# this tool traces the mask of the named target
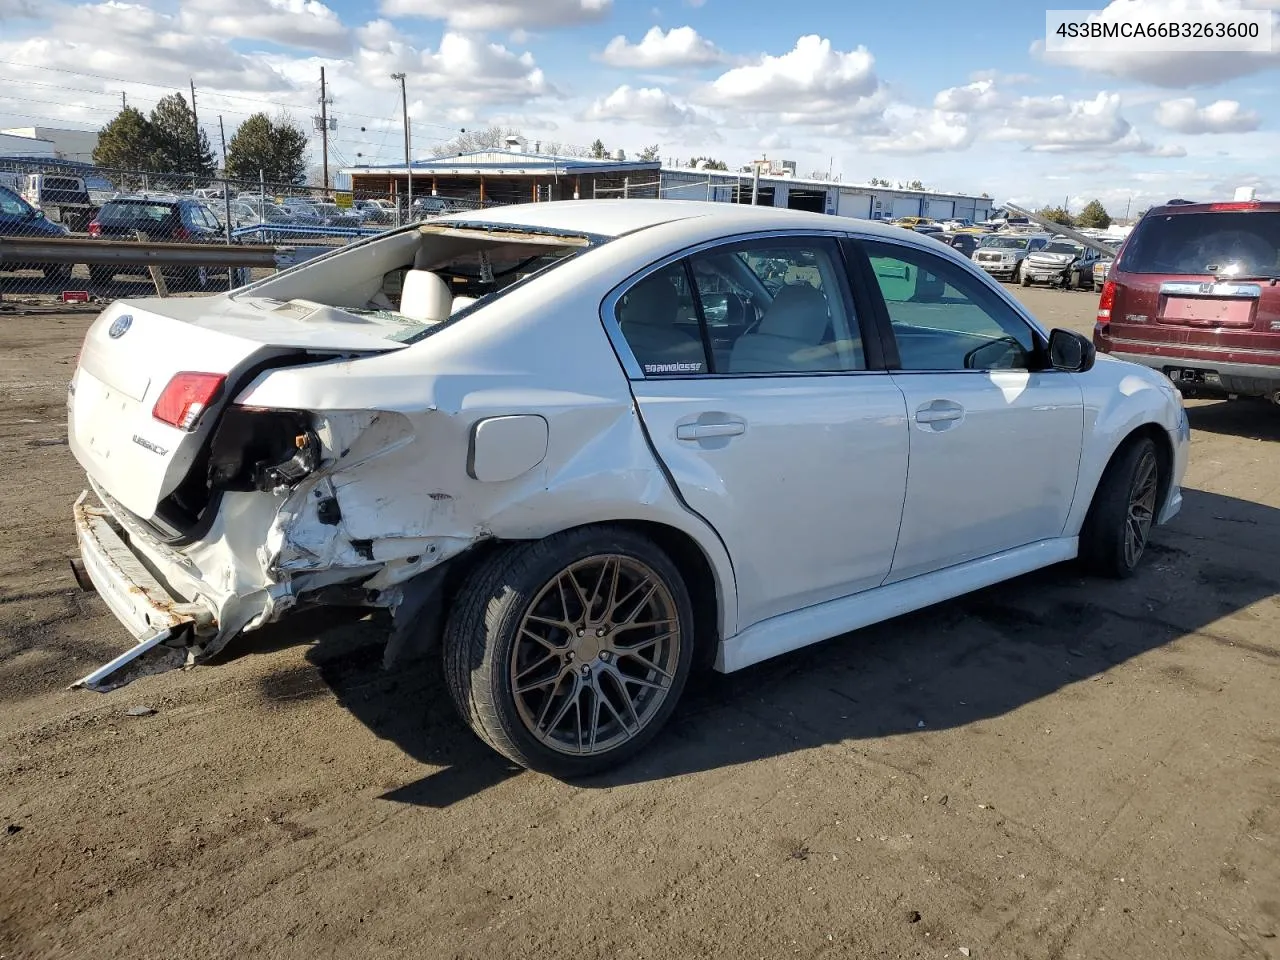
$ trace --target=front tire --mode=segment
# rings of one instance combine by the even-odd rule
[[[1079,557],[1086,570],[1097,575],[1120,579],[1132,577],[1146,548],[1151,528],[1155,521],[1160,483],[1160,467],[1155,444],[1150,438],[1142,437],[1129,443],[1114,455],[1103,474],[1081,531]]]
[[[1031,278],[1027,275],[1023,274],[1021,278],[1020,282],[1023,287],[1030,287],[1032,284]]]
[[[691,600],[678,570],[664,552],[642,535],[609,525],[570,530],[540,541],[506,546],[476,569],[453,603],[443,637],[444,673],[456,709],[483,741],[520,766],[567,778],[596,773],[622,763],[645,747],[669,718],[691,672],[695,639]]]
[[[1010,276],[1010,283],[1017,283],[1021,281],[1022,277],[1022,264],[1019,260]]]

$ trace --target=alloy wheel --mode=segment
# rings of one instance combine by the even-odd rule
[[[637,736],[658,713],[671,691],[679,663],[682,638],[677,606],[671,591],[655,571],[635,557],[610,554],[589,557],[566,566],[539,591],[523,615],[511,654],[508,673],[518,716],[530,733],[542,744],[560,753],[587,757],[606,753]]]
[[[1126,525],[1124,542],[1125,560],[1130,567],[1136,566],[1145,548],[1154,517],[1158,482],[1158,472],[1156,456],[1148,449],[1139,461],[1135,470],[1126,517]]]

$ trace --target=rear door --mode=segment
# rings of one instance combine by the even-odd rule
[[[605,303],[606,321],[632,378],[632,388],[650,440],[686,504],[718,531],[733,561],[738,593],[738,629],[781,614],[880,585],[890,570],[905,491],[908,439],[903,396],[862,334],[861,318],[848,289],[840,246],[833,235],[790,235],[728,241],[660,266]]]
[[[1280,289],[1270,278],[1280,277],[1280,209],[1274,205],[1262,206],[1223,204],[1226,209],[1161,214],[1144,218],[1136,228],[1110,278],[1117,281],[1110,325],[1114,351],[1169,357],[1167,371],[1175,374],[1201,357],[1209,369],[1214,362],[1280,365]]]
[[[1033,329],[996,292],[962,265],[909,244],[869,239],[852,245],[867,256],[862,267],[867,284],[880,294],[879,319],[887,326],[894,380],[904,394],[910,426],[910,466],[900,534],[889,580],[897,581],[1061,535],[1073,500],[1082,445],[1084,413],[1081,387],[1071,373],[1039,369],[1039,348]]]

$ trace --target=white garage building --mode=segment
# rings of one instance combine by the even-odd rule
[[[759,178],[757,204],[798,209],[868,219],[890,220],[908,216],[921,216],[937,219],[959,218],[980,221],[990,216],[993,202],[990,198],[956,194],[862,185],[854,185],[831,181],[798,178],[788,174],[762,173]],[[661,171],[661,195],[665,198],[751,203],[753,174],[663,167]]]

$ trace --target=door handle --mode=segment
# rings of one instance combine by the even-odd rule
[[[746,427],[745,421],[726,421],[707,423],[690,423],[678,425],[676,429],[676,437],[681,440],[699,440],[737,436],[745,433]]]
[[[926,424],[960,420],[963,416],[963,408],[958,404],[948,401],[934,401],[929,404],[918,408],[915,415],[916,422]]]

